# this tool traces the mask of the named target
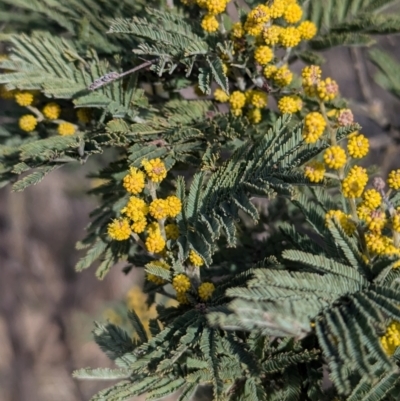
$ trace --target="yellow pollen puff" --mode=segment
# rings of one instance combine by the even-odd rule
[[[280,39],[280,34],[282,27],[281,27],[277,25],[271,25],[273,26],[265,27],[262,32],[262,36],[266,45],[273,46],[278,44]]]
[[[60,136],[69,136],[75,134],[76,130],[75,125],[72,124],[68,122],[64,122],[60,124],[59,123],[57,130]]]
[[[288,6],[284,12],[283,17],[288,23],[293,24],[294,24],[301,20],[303,12],[303,11],[300,5],[299,5],[295,3],[288,5]]]
[[[281,113],[284,114],[292,114],[297,112],[301,110],[303,105],[302,102],[301,98],[297,96],[285,96],[280,99],[278,103],[278,107]]]
[[[153,222],[149,224],[147,228],[147,231],[149,235],[152,234],[161,234],[160,227],[158,223],[159,222]]]
[[[351,217],[350,215],[346,215],[343,211],[339,210],[331,210],[326,214],[325,218],[326,226],[328,227],[332,220],[336,218],[338,222],[347,235],[351,236],[354,232],[355,232],[356,228],[355,222],[351,221]]]
[[[301,36],[299,30],[295,27],[289,27],[285,28],[282,28],[280,32],[280,41],[279,39],[280,44],[284,47],[289,48],[297,46],[300,42],[301,40]]]
[[[370,231],[379,232],[381,232],[384,227],[386,223],[386,216],[384,212],[380,210],[372,210],[365,220],[367,224]]]
[[[304,120],[304,127],[302,135],[305,142],[308,143],[315,143],[322,135],[326,127],[326,122],[324,118],[321,113],[317,112],[312,112],[307,114]]]
[[[61,111],[61,110],[60,106],[56,103],[52,102],[45,105],[43,109],[43,114],[47,119],[52,120],[58,119],[60,115]]]
[[[273,76],[273,79],[276,84],[281,87],[284,87],[288,85],[292,82],[293,78],[293,73],[292,73],[287,65],[283,65],[282,67],[278,68]]]
[[[216,19],[215,15],[211,14],[206,14],[203,18],[202,23],[201,21],[201,26],[204,30],[205,31],[210,33],[215,32],[218,30],[219,26],[218,20]]]
[[[317,85],[317,93],[319,98],[323,101],[330,101],[334,99],[338,94],[339,88],[336,82],[329,77],[324,80],[319,82]]]
[[[267,46],[260,46],[255,49],[254,57],[255,61],[261,65],[265,65],[269,63],[273,58],[274,57],[273,52],[271,48]]]
[[[144,232],[146,228],[147,222],[145,218],[135,221],[131,226],[133,232],[140,234],[138,233],[140,233]]]
[[[145,267],[157,266],[162,268],[166,270],[170,270],[170,265],[164,261],[160,260],[155,260],[157,261],[152,261],[152,262],[145,265]],[[156,284],[156,285],[160,285],[165,284],[165,280],[153,274],[149,273],[147,273],[147,277],[146,275],[147,280],[152,282]]]
[[[252,10],[250,11],[247,17],[247,21],[245,22],[248,22],[252,24],[262,24],[269,21],[270,17],[270,10],[268,6],[262,4],[257,6]]]
[[[307,166],[306,164],[304,174],[306,178],[307,178],[312,182],[320,182],[324,179],[325,169],[324,164],[320,162],[316,161],[312,161]]]
[[[200,298],[204,301],[207,301],[212,295],[215,290],[215,287],[213,283],[207,282],[205,282],[201,284],[198,289],[198,294]]]
[[[311,97],[316,95],[316,87],[320,81],[322,72],[320,68],[320,67],[313,65],[309,66],[306,66],[302,71],[302,82],[303,88],[306,94]]]
[[[364,192],[362,197],[363,199],[363,204],[367,207],[372,210],[378,208],[380,205],[382,201],[382,197],[380,193],[377,190],[373,189],[369,189]]]
[[[145,174],[141,171],[134,167],[131,167],[130,170],[129,174],[126,175],[123,180],[123,187],[130,193],[134,194],[138,194],[142,192],[144,188],[145,184]]]
[[[339,169],[345,165],[346,163],[346,154],[344,149],[343,149],[339,146],[333,146],[329,148],[324,152],[324,161],[327,166],[332,169]]]
[[[395,321],[393,320],[389,325],[385,333],[380,339],[381,344],[386,354],[390,356],[394,354],[396,350],[400,345],[400,323],[399,321]]]
[[[313,22],[306,20],[307,21],[303,21],[298,27],[298,30],[302,39],[307,40],[311,40],[317,33],[317,28],[315,24]]]
[[[172,285],[174,289],[175,289],[177,293],[183,293],[187,292],[190,288],[191,284],[189,279],[186,275],[182,274],[179,274],[173,278]]]
[[[390,188],[396,190],[400,189],[400,169],[396,170],[394,170],[389,173],[388,177],[387,182]]]
[[[269,79],[273,78],[277,71],[278,71],[278,67],[277,67],[274,65],[269,65],[265,67],[263,72],[265,77],[268,79]]]
[[[204,263],[204,262],[200,255],[196,252],[192,250],[189,253],[189,259],[190,263],[197,267],[201,267]]]
[[[275,0],[271,6],[270,7],[270,17],[275,19],[283,16],[285,9],[287,5],[285,0]]]
[[[264,23],[254,23],[248,20],[247,20],[244,25],[244,29],[246,33],[247,32],[248,35],[257,37],[258,36],[261,34],[264,26]]]
[[[235,38],[241,38],[243,37],[245,32],[243,26],[241,22],[235,22],[237,23],[233,24],[231,32],[231,36]]]
[[[23,115],[19,120],[19,125],[20,129],[27,132],[31,132],[35,129],[38,122],[36,118],[32,115]]]
[[[358,133],[359,132],[356,132],[349,135],[348,145],[347,146],[347,150],[350,156],[354,158],[361,158],[367,155],[369,150],[369,142],[367,138],[363,135]]]
[[[360,220],[366,220],[372,210],[367,206],[366,206],[364,202],[362,202],[358,205],[357,210],[357,215]]]
[[[26,91],[23,91],[15,93],[15,99],[18,105],[19,104],[21,106],[25,106],[23,107],[29,106],[33,103],[34,97],[32,93]]]
[[[168,215],[168,205],[166,201],[167,200],[160,199],[156,199],[151,202],[151,203],[149,207],[149,214],[153,217],[157,219],[162,219],[167,217]]]
[[[214,97],[216,101],[223,103],[223,102],[227,102],[229,99],[229,95],[223,90],[219,88],[217,88],[214,92]]]
[[[127,239],[130,237],[131,231],[130,223],[128,219],[126,218],[122,218],[120,219],[116,219],[108,225],[108,235],[113,239],[118,241],[122,241]]]
[[[169,224],[165,225],[165,231],[167,239],[170,239],[175,240],[180,237],[179,236],[180,234],[178,226],[175,224]]]
[[[158,183],[159,183],[166,177],[167,173],[167,171],[165,165],[160,159],[161,158],[157,158],[149,161],[145,158],[142,162],[142,164],[147,174],[151,181]]]
[[[257,108],[265,108],[268,102],[268,97],[266,93],[262,91],[258,90],[254,90],[246,92],[248,96],[246,100],[246,101],[253,106]]]
[[[221,13],[224,12],[227,4],[227,1],[223,0],[197,0],[197,4],[202,8],[203,8],[207,9],[208,13],[216,15]]]
[[[247,111],[247,117],[252,124],[257,124],[261,121],[262,117],[261,110],[258,108],[254,108]]]
[[[128,201],[126,207],[121,210],[121,213],[125,214],[127,216],[132,220],[135,222],[142,220],[143,220],[148,213],[149,212],[149,208],[143,199],[139,198],[135,196],[131,196]]]
[[[229,102],[232,109],[242,109],[244,106],[246,101],[246,97],[244,93],[239,91],[235,91],[233,92],[232,92],[229,98]]]
[[[173,218],[174,218],[179,215],[182,209],[182,204],[179,198],[175,196],[170,196],[165,199],[167,210],[167,216]]]
[[[382,254],[384,253],[388,243],[386,239],[378,233],[366,233],[365,236],[366,244],[369,252],[377,254]]]
[[[361,196],[368,181],[368,175],[365,169],[359,166],[353,166],[347,176],[342,183],[342,189],[343,195],[347,198],[357,198]]]
[[[155,232],[150,232],[146,239],[145,244],[147,250],[151,253],[158,253],[163,251],[164,249],[166,244],[164,239],[159,231],[153,231]]]

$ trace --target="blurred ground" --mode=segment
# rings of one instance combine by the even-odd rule
[[[79,256],[74,246],[76,241],[83,238],[88,215],[95,205],[95,200],[83,195],[91,184],[85,177],[85,169],[79,167],[53,173],[37,186],[20,193],[11,193],[9,188],[0,189],[0,401],[86,401],[98,390],[112,383],[80,381],[71,379],[71,373],[74,369],[90,366],[112,366],[108,360],[91,340],[92,320],[102,319],[102,313],[110,302],[122,299],[135,281],[142,279],[135,271],[126,277],[119,267],[115,267],[103,282],[95,278],[93,269],[80,273],[74,272],[74,265]],[[368,163],[380,164],[384,175],[390,168],[400,168],[398,139],[400,122],[400,103],[376,85],[372,80],[373,66],[365,62],[366,50],[335,49],[326,53],[327,63],[324,67],[324,76],[331,76],[339,82],[342,95],[355,100],[353,107],[357,121],[363,126],[363,131],[371,140],[372,151]],[[382,39],[382,46],[393,54],[400,54],[400,38]]]

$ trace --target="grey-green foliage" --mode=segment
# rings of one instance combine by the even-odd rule
[[[400,99],[400,62],[395,59],[385,51],[375,48],[369,52],[369,57],[378,68],[379,70],[374,77],[375,81],[385,89]]]
[[[310,43],[311,49],[320,50],[340,45],[363,46],[370,45],[374,42],[373,35],[380,34],[397,33],[400,29],[400,19],[398,14],[390,14],[390,7],[395,6],[399,4],[398,0],[337,0],[315,1],[303,1],[306,18],[312,20],[317,26],[319,30],[318,34]]]

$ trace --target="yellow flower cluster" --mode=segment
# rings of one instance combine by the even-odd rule
[[[313,143],[317,142],[324,132],[327,124],[322,114],[318,112],[312,112],[307,114],[304,120],[304,127],[302,135],[305,142],[308,143]]]
[[[201,300],[202,299],[203,301],[207,301],[212,295],[215,290],[215,287],[213,283],[207,282],[205,282],[201,284],[198,289],[198,294]]]
[[[333,100],[338,94],[339,90],[338,84],[333,79],[328,77],[324,80],[321,80],[322,73],[320,67],[313,65],[305,67],[302,71],[302,83],[305,94],[311,97],[317,96],[321,101],[326,102]]]
[[[76,126],[74,124],[67,122],[63,122],[59,124],[57,129],[58,133],[62,136],[67,136],[75,134],[76,130]]]
[[[196,252],[192,250],[191,250],[189,254],[189,259],[190,263],[197,267],[201,267],[204,263],[204,262],[200,255]]]
[[[312,182],[316,183],[321,182],[324,178],[325,171],[326,171],[323,163],[314,160],[307,164],[305,167],[304,175],[307,178]]]
[[[52,102],[45,105],[42,112],[45,117],[50,120],[55,120],[59,118],[61,111],[61,110],[60,106],[56,103]]]
[[[149,161],[145,158],[142,162],[142,165],[151,181],[156,182],[154,183],[159,183],[166,177],[167,173],[167,171],[164,163],[158,158]]]
[[[292,95],[290,96],[285,96],[280,99],[278,103],[278,107],[281,113],[283,114],[287,113],[288,114],[292,114],[298,112],[302,109],[303,104],[301,98],[298,96]]]
[[[368,175],[365,169],[359,166],[353,166],[346,177],[342,183],[342,191],[343,195],[347,198],[357,198],[361,196],[368,181]]]
[[[18,105],[19,104],[21,106],[29,106],[33,103],[34,99],[34,97],[32,93],[28,91],[19,91],[15,93],[15,99]]]
[[[123,181],[123,185],[126,190],[130,193],[135,194],[141,193],[143,191],[145,184],[145,174],[141,171],[134,167],[131,167],[130,170],[129,174],[124,177]]]
[[[36,118],[32,115],[23,115],[19,120],[19,125],[20,129],[26,132],[30,132],[34,131],[36,127],[38,122]]]
[[[185,293],[190,289],[191,285],[189,278],[184,274],[178,274],[178,275],[174,277],[172,281],[172,285],[176,292],[179,293]]]
[[[231,111],[235,116],[239,116],[243,114],[243,109],[247,104],[249,107],[247,115],[251,123],[256,124],[261,121],[261,109],[267,106],[268,101],[268,97],[266,93],[260,90],[250,90],[245,93],[240,91],[236,91],[232,92],[229,98],[229,102],[231,107]]]
[[[348,154],[353,158],[361,158],[367,155],[369,150],[369,142],[367,138],[363,135],[358,133],[359,132],[355,132],[350,135],[349,134],[347,148]]]
[[[400,169],[396,170],[394,170],[390,172],[387,180],[389,187],[395,190],[399,190],[400,188]]]
[[[346,234],[350,236],[354,233],[356,229],[356,225],[355,224],[351,219],[351,215],[346,215],[343,211],[339,210],[331,210],[326,214],[325,218],[326,226],[330,226],[329,225],[333,219],[336,219],[342,228],[346,233]]]
[[[344,149],[339,146],[333,146],[329,148],[324,152],[324,161],[327,166],[328,167],[336,170],[342,168],[345,164],[347,160],[346,159],[346,153]]]
[[[127,239],[130,237],[131,233],[131,229],[129,220],[126,218],[119,218],[121,219],[116,219],[108,225],[108,233],[111,238],[118,241],[122,241]]]
[[[222,103],[227,102],[230,98],[230,96],[223,90],[219,88],[217,88],[214,92],[214,96],[215,100]]]
[[[319,99],[325,102],[327,102],[333,100],[338,94],[339,88],[337,82],[332,79],[328,77],[324,80],[322,80],[317,84],[316,89]]]
[[[385,333],[380,339],[381,344],[384,350],[387,355],[393,355],[396,350],[400,345],[400,322],[398,321],[393,320],[389,325]]]
[[[255,51],[254,56],[255,61],[261,65],[265,65],[269,63],[273,58],[274,54],[272,50],[269,46],[263,45],[262,46],[258,46]]]

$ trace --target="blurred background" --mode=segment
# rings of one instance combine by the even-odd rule
[[[96,204],[96,199],[84,193],[98,183],[86,178],[87,173],[97,167],[95,161],[83,166],[70,166],[52,173],[39,184],[20,193],[12,193],[9,186],[0,190],[0,401],[87,401],[98,390],[112,384],[108,382],[77,381],[71,377],[72,370],[84,367],[104,367],[113,365],[92,340],[93,320],[123,323],[123,305],[142,307],[141,314],[146,318],[155,312],[144,307],[145,297],[135,285],[143,281],[142,271],[132,271],[126,276],[122,271],[124,264],[115,266],[102,282],[94,277],[94,268],[78,273],[74,271],[74,266],[80,255],[75,249],[75,243],[84,237],[84,229],[89,221],[89,214]],[[384,177],[391,168],[400,168],[400,101],[374,83],[375,68],[368,60],[365,49],[349,48],[332,49],[323,54],[327,61],[323,68],[324,76],[330,76],[339,82],[342,96],[353,99],[352,106],[356,121],[363,126],[362,132],[370,138],[371,150],[369,158],[364,164],[376,164]],[[379,38],[379,46],[400,60],[400,37]],[[299,71],[301,67],[300,63],[294,67]]]

